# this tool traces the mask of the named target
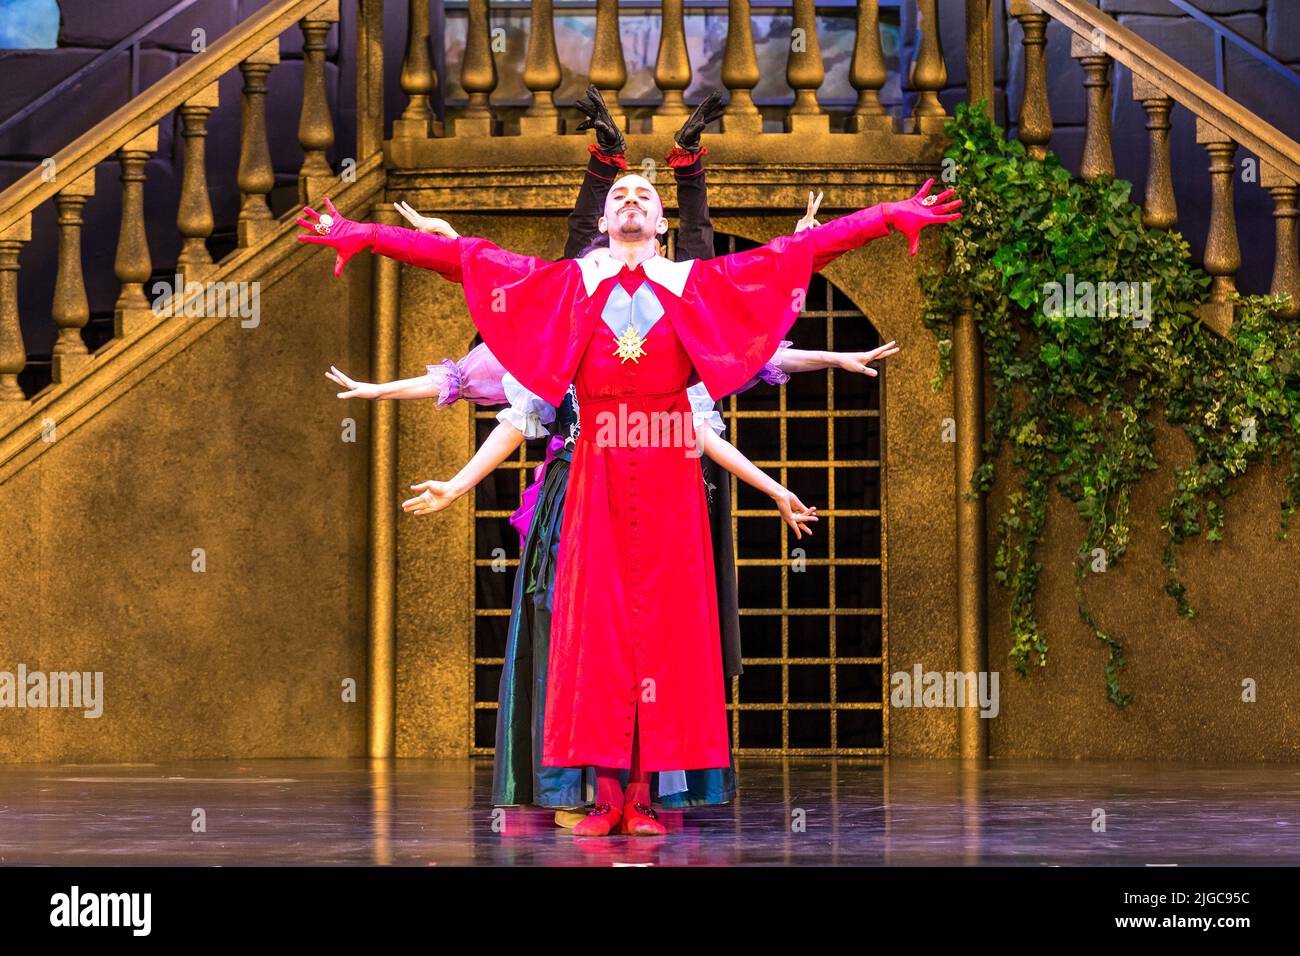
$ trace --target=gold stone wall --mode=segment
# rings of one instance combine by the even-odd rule
[[[145,362],[92,417],[57,439],[24,468],[7,468],[0,484],[0,519],[5,543],[0,552],[0,670],[101,671],[104,675],[104,714],[95,720],[71,710],[0,710],[0,761],[132,761],[153,759],[363,755],[365,743],[368,405],[336,400],[337,388],[322,376],[330,364],[361,374],[369,365],[370,262],[355,260],[342,282],[329,277],[332,254],[296,252],[283,278],[261,290],[261,325],[242,329],[237,318],[225,319],[172,355]],[[345,414],[357,421],[357,442],[348,445],[340,439]],[[343,703],[342,681],[357,681],[357,703]],[[205,549],[206,572],[191,571],[194,548]]]
[[[1123,711],[1106,700],[1104,671],[1107,650],[1081,621],[1076,610],[1073,559],[1084,530],[1072,504],[1054,493],[1048,510],[1038,607],[1050,646],[1048,663],[1025,682],[1009,671],[1008,593],[992,585],[989,594],[989,663],[1001,673],[1001,715],[990,722],[990,754],[999,757],[1222,760],[1295,759],[1300,753],[1300,707],[1295,689],[1300,680],[1300,537],[1294,530],[1287,542],[1276,541],[1284,467],[1254,465],[1224,506],[1226,516],[1223,542],[1192,541],[1176,551],[1196,619],[1179,618],[1174,600],[1163,592],[1167,578],[1161,560],[1165,537],[1156,511],[1173,494],[1173,464],[1189,460],[1191,451],[1182,431],[1160,426],[1155,450],[1164,467],[1141,482],[1129,510],[1135,531],[1127,554],[1104,573],[1089,574],[1085,593],[1100,622],[1124,642],[1129,664],[1120,674],[1121,686],[1135,698]],[[1004,462],[988,506],[990,537],[1010,486]],[[1243,702],[1243,681],[1249,677],[1257,683],[1257,703]],[[991,568],[996,542],[990,540],[986,556]]]

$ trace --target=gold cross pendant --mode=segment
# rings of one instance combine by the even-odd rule
[[[618,345],[614,353],[624,364],[629,358],[639,363],[639,358],[647,353],[641,348],[646,338],[639,334],[630,322],[618,339]]]

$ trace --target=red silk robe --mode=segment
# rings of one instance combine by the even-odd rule
[[[701,379],[712,396],[725,396],[747,383],[771,356],[801,310],[811,274],[841,253],[890,231],[877,206],[749,251],[705,261],[671,263],[658,257],[631,270],[620,263],[552,262],[510,253],[483,239],[427,236],[390,243],[380,228],[373,251],[429,268],[464,284],[469,311],[487,346],[523,385],[556,406],[572,381],[584,423],[572,458],[557,571],[543,748],[543,765],[628,767],[635,731],[645,770],[690,770],[729,766],[724,684],[705,492],[695,449],[602,428],[602,423],[665,412],[692,427],[686,387]],[[647,331],[640,359],[623,361],[615,356],[617,338],[600,316],[617,285],[632,294],[645,283],[664,311]]]

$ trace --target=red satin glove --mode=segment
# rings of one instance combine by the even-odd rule
[[[340,276],[348,260],[358,253],[371,248],[375,241],[375,223],[359,223],[342,217],[335,208],[329,198],[325,196],[324,203],[328,214],[324,217],[309,207],[304,207],[303,213],[311,218],[297,218],[296,223],[310,231],[297,236],[299,241],[334,247],[337,253],[334,269],[335,278]],[[319,227],[328,227],[323,233]]]
[[[914,256],[918,253],[920,233],[923,228],[932,224],[948,222],[962,217],[954,211],[962,205],[962,200],[944,201],[953,195],[954,189],[948,189],[934,196],[926,195],[934,181],[932,177],[926,181],[917,194],[903,202],[889,202],[880,204],[887,223],[909,239],[909,255]]]

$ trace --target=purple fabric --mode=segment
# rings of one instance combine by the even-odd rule
[[[502,381],[505,370],[484,342],[480,343],[456,363],[449,358],[434,366],[427,366],[429,375],[433,378],[438,390],[437,408],[443,408],[463,399],[480,406],[502,405],[507,403]]]
[[[509,521],[519,534],[521,554],[545,475],[546,469],[550,462],[556,458],[558,451],[564,444],[564,439],[559,435],[553,435],[548,443],[544,461],[534,470],[534,482],[525,489],[521,496],[521,506],[510,516]]]
[[[733,394],[739,394],[753,387],[761,382],[770,385],[781,385],[787,383],[790,377],[777,363],[782,352],[793,344],[791,340],[782,340],[779,345],[771,360],[766,363],[753,378]]]

